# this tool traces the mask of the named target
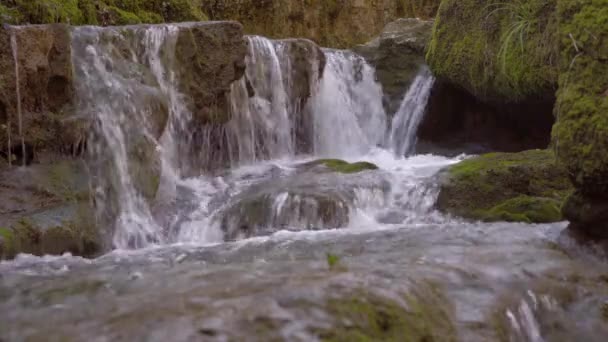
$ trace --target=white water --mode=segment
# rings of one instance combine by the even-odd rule
[[[316,156],[346,157],[364,155],[383,142],[386,134],[386,114],[382,105],[382,88],[375,80],[375,70],[361,57],[350,52],[334,50],[325,50],[327,63],[322,80],[316,95],[312,100],[312,105],[314,113],[314,151]]]
[[[418,128],[423,118],[427,105],[431,90],[435,80],[428,68],[424,67],[416,77],[407,93],[406,93],[398,111],[393,119],[389,145],[397,156],[401,156],[410,155],[414,150]]]

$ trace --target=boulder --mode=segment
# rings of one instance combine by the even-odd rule
[[[601,1],[582,0],[578,1],[564,1],[559,1],[559,35],[563,43],[560,61],[560,75],[556,109],[557,122],[553,130],[553,139],[557,154],[566,167],[577,190],[564,207],[564,215],[571,221],[572,227],[600,236],[608,237],[608,63],[608,7]]]
[[[447,81],[464,89],[479,99],[499,103],[518,103],[552,97],[557,85],[558,67],[557,69],[559,39],[557,35],[557,0],[532,0],[528,1],[510,0],[494,2],[481,2],[477,0],[443,0],[438,13],[426,59],[433,73],[440,79]]]
[[[388,190],[389,184],[380,173],[363,172],[377,170],[376,166],[368,162],[350,163],[339,160],[320,160],[298,165],[295,173],[272,178],[252,186],[236,196],[216,215],[227,240],[232,240],[255,236],[268,235],[282,229],[289,230],[310,230],[340,228],[347,226],[359,191],[370,191],[384,193]]]
[[[487,221],[506,221],[536,223],[555,222],[564,220],[559,209],[573,189],[566,170],[557,160],[553,152],[545,150],[531,150],[519,153],[492,153],[468,159],[450,167],[440,175],[441,183],[437,204],[439,210],[463,218]]]
[[[386,111],[391,115],[397,112],[404,95],[415,77],[425,63],[425,51],[431,36],[433,24],[433,20],[423,20],[415,18],[399,19],[386,25],[381,34],[366,44],[357,46],[353,50],[364,57],[368,62],[376,68],[377,79],[382,85],[385,96],[384,102]]]
[[[558,75],[559,39],[557,33],[557,0],[547,0],[482,2],[475,0],[444,0],[439,10],[426,56],[427,63],[438,80],[429,100],[428,113],[420,127],[421,153],[449,148],[459,152],[478,153],[492,151],[516,152],[528,149],[545,148],[549,145]]]

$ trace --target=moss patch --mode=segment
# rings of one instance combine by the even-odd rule
[[[314,162],[311,164],[318,165],[323,165],[328,168],[334,172],[349,174],[357,173],[369,170],[377,170],[378,168],[375,164],[368,162],[363,162],[349,163],[345,161],[337,159],[322,159]]]
[[[449,168],[445,173],[437,203],[438,208],[442,211],[466,218],[488,221],[504,221],[538,223],[562,221],[560,208],[573,189],[566,170],[556,159],[553,153],[547,150],[532,150],[518,153],[492,153],[466,160]]]
[[[444,0],[441,4],[426,58],[435,75],[468,90],[478,98],[505,102],[518,102],[529,98],[548,97],[552,96],[556,87],[558,74],[557,61],[558,49],[556,0],[504,0],[490,1],[468,0]]]
[[[318,333],[321,340],[326,342],[351,341],[401,341],[405,342],[434,341],[456,341],[457,339],[454,326],[450,317],[450,306],[441,294],[430,287],[429,294],[423,296],[416,294],[404,296],[403,300],[407,307],[389,299],[367,293],[363,293],[329,300],[326,309],[334,319],[335,326],[330,329]]]

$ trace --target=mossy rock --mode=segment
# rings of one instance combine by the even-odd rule
[[[445,170],[441,176],[441,187],[436,206],[442,211],[465,218],[487,221],[504,221],[534,223],[556,222],[563,220],[560,210],[565,200],[573,190],[566,170],[557,160],[551,150],[531,150],[518,153],[492,153],[465,160]]]
[[[428,286],[424,294],[414,293],[403,296],[401,302],[406,303],[406,308],[397,301],[372,294],[364,290],[360,293],[329,299],[326,305],[326,310],[334,320],[334,327],[317,333],[321,340],[327,342],[374,341],[402,341],[406,342],[431,341],[454,341],[458,339],[451,317],[451,306],[442,294],[432,286]]]
[[[557,0],[508,0],[490,1],[468,0],[443,0],[439,9],[426,59],[434,74],[440,78],[467,90],[479,99],[500,102],[521,102],[527,99],[551,98],[555,92],[558,76],[557,60],[559,41],[557,34]]]
[[[363,162],[349,163],[345,161],[337,159],[323,159],[312,162],[311,165],[323,165],[332,171],[340,173],[349,174],[357,173],[370,170],[376,170],[379,168],[375,164],[368,162]]]

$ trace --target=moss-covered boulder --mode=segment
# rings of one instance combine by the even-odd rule
[[[435,75],[465,89],[480,99],[501,102],[520,102],[530,99],[553,97],[556,88],[558,71],[557,64],[558,49],[556,0],[507,0],[491,1],[469,0],[443,0],[440,6],[426,60]]]
[[[387,24],[380,35],[366,44],[355,47],[354,51],[363,56],[372,65],[376,68],[376,75],[383,88],[385,109],[391,114],[396,113],[406,92],[417,74],[425,63],[425,52],[427,45],[430,40],[433,24],[433,20],[423,20],[415,18],[403,18]]]
[[[559,90],[556,108],[557,122],[553,131],[553,138],[558,157],[566,166],[577,189],[564,208],[564,214],[571,222],[573,228],[580,228],[598,235],[608,236],[608,7],[605,0],[560,0],[559,5],[559,35],[561,46]]]
[[[560,209],[566,198],[573,190],[566,170],[557,160],[553,153],[547,150],[532,150],[519,153],[492,153],[465,160],[447,169],[441,176],[441,188],[437,203],[438,210],[465,218],[486,221],[505,221],[535,223],[555,222],[563,220]]]
[[[381,32],[386,24],[398,18],[409,17],[429,18],[433,17],[441,0],[389,0],[385,1],[365,0],[354,1],[334,0],[311,0],[306,2],[291,0],[213,0],[203,2],[203,8],[212,20],[236,20],[244,24],[246,32],[275,38],[300,37],[311,39],[323,46],[339,48],[349,48],[368,41]]]

